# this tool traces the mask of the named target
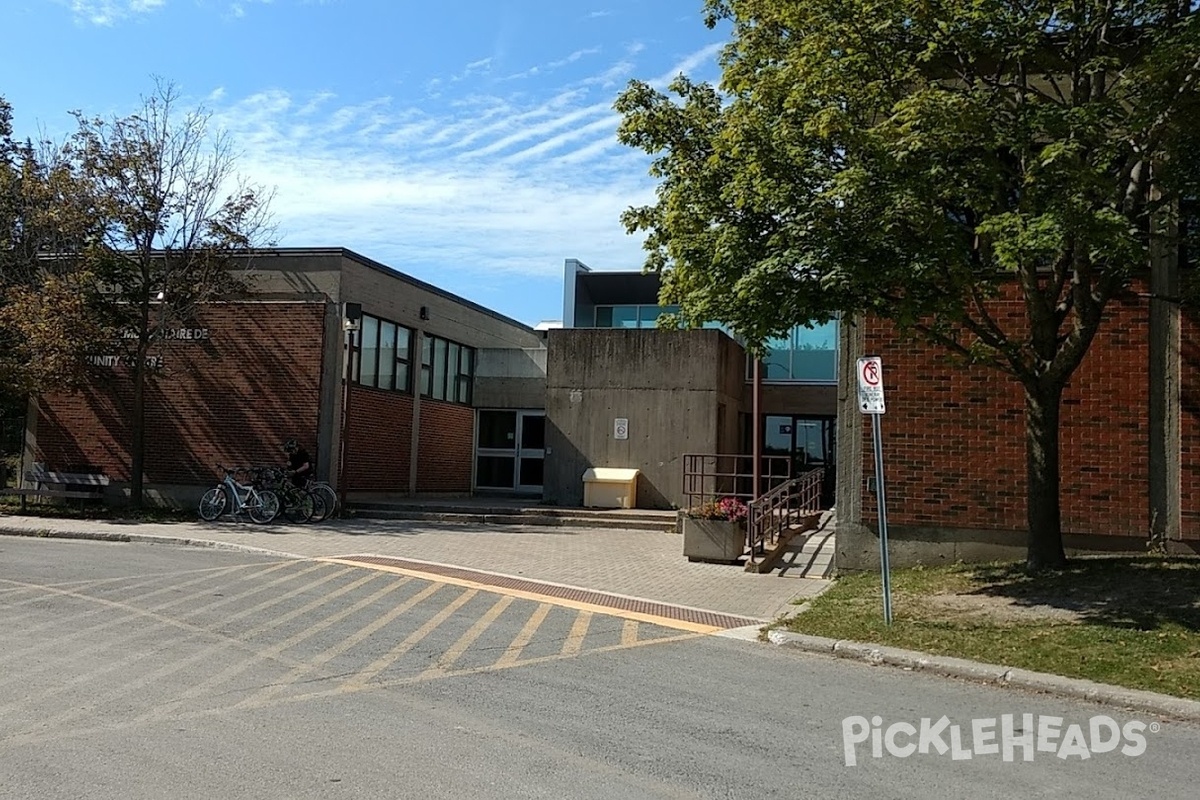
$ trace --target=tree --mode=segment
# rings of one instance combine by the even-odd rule
[[[99,223],[99,235],[85,246],[86,264],[99,289],[97,312],[108,328],[119,333],[116,343],[123,346],[132,384],[130,503],[141,505],[145,462],[145,389],[156,373],[149,361],[151,347],[164,344],[171,323],[190,318],[201,303],[245,290],[245,279],[232,266],[270,235],[269,194],[235,176],[235,154],[226,135],[209,133],[210,114],[202,107],[178,114],[179,92],[173,85],[159,81],[135,114],[106,121],[75,113],[78,129],[64,147]]]
[[[61,148],[43,141],[38,148],[30,142],[18,142],[12,138],[11,107],[0,97],[0,384],[11,397],[22,397],[31,391],[77,386],[86,380],[87,357],[105,334],[91,314],[94,281],[83,267],[83,243],[96,235],[95,220],[88,212],[88,200]]]
[[[1035,569],[1064,565],[1059,494],[1059,426],[1062,393],[1104,320],[1106,305],[1151,263],[1152,249],[1174,247],[1179,202],[1200,192],[1200,4],[1193,0],[884,0],[707,0],[707,24],[731,24],[720,89],[679,77],[669,88],[674,98],[635,81],[618,99],[620,141],[656,156],[650,173],[661,180],[655,205],[629,209],[622,219],[630,232],[646,231],[647,268],[663,273],[663,302],[679,303],[686,323],[712,319],[728,324],[755,344],[798,323],[864,313],[883,317],[968,362],[1002,370],[1020,383],[1025,394],[1028,503],[1027,563]],[[996,314],[994,300],[1006,291],[1017,295],[1024,313],[1015,321]]]

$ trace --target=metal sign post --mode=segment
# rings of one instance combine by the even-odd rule
[[[858,358],[857,364],[859,408],[862,413],[872,417],[872,424],[879,530],[884,619],[887,625],[892,625],[892,605],[888,548],[886,499],[881,434],[881,419],[885,409],[881,359],[877,357]]]

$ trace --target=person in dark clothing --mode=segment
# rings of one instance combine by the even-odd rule
[[[293,484],[300,488],[304,487],[312,475],[313,471],[312,461],[307,450],[300,446],[295,438],[289,438],[284,446],[284,450],[288,455],[288,475]]]

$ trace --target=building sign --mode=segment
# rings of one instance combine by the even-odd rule
[[[135,363],[135,358],[131,356],[109,355],[92,355],[85,360],[92,366],[113,368],[120,366],[133,367]],[[161,355],[151,355],[146,357],[145,364],[149,369],[161,369],[163,365],[163,359]]]
[[[629,424],[627,418],[616,418],[614,421],[614,438],[617,440],[627,440]]]
[[[209,328],[186,327],[164,329],[161,334],[161,338],[174,341],[205,341],[210,339]],[[138,339],[138,331],[131,329],[125,329],[121,335],[121,339],[132,340]],[[150,332],[150,339],[160,338],[158,331]]]
[[[885,413],[885,407],[881,358],[877,357],[858,358],[857,365],[859,410],[865,414],[881,415]]]

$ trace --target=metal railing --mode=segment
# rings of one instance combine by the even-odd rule
[[[757,495],[775,488],[791,479],[792,460],[790,456],[761,456],[759,492],[754,491],[753,456],[734,454],[684,454],[683,459],[683,494],[687,510],[726,498],[736,498],[747,504]]]
[[[747,541],[746,545],[750,563],[754,564],[758,555],[766,551],[767,546],[776,544],[785,533],[802,524],[805,518],[820,513],[824,469],[815,469],[779,485],[760,497],[749,503],[746,530]]]

